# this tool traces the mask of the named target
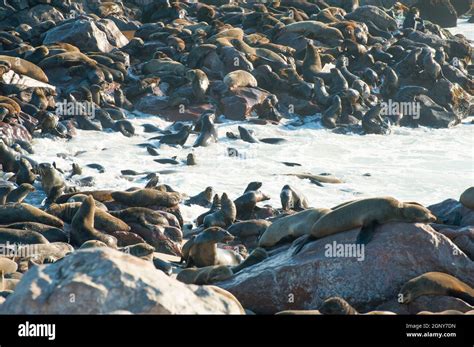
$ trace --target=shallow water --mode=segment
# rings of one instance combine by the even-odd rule
[[[436,203],[448,198],[457,198],[468,187],[474,185],[474,125],[468,121],[452,129],[396,128],[390,136],[366,135],[339,135],[322,128],[317,122],[310,122],[302,127],[291,127],[291,120],[279,126],[268,125],[264,126],[244,124],[245,128],[254,129],[256,138],[281,137],[288,139],[287,143],[279,145],[245,143],[241,140],[233,141],[226,138],[226,131],[238,132],[237,128],[242,122],[227,122],[217,125],[220,142],[208,148],[191,148],[196,135],[191,135],[183,149],[163,145],[158,150],[160,157],[151,157],[145,149],[137,145],[158,134],[145,134],[140,124],[151,123],[163,128],[171,124],[155,116],[133,115],[131,121],[136,127],[138,135],[129,139],[118,133],[109,133],[79,130],[77,136],[71,141],[45,139],[34,139],[34,146],[36,153],[33,158],[38,161],[56,162],[58,167],[69,170],[73,161],[84,167],[84,176],[94,175],[96,188],[126,189],[132,186],[143,186],[146,182],[142,176],[134,176],[132,182],[121,176],[120,170],[130,169],[142,172],[155,172],[167,169],[175,169],[176,173],[159,176],[161,181],[186,194],[195,195],[211,185],[218,193],[227,192],[233,198],[238,198],[250,181],[263,181],[262,190],[271,196],[270,205],[280,207],[279,194],[283,185],[290,184],[305,195],[313,207],[328,207],[358,197],[390,195],[402,200],[417,201],[424,204]],[[344,184],[329,184],[319,187],[307,181],[282,174],[303,172],[317,174],[325,172],[330,173],[344,180]],[[175,156],[184,161],[191,150],[196,154],[198,166],[159,164],[152,160],[158,158],[167,158]],[[205,209],[197,206],[190,207],[182,206],[183,215],[186,221],[191,221]],[[452,32],[462,32],[474,40],[474,24],[463,23]],[[105,173],[101,174],[84,166],[91,163],[99,163],[105,167]],[[227,155],[227,147],[236,148],[241,156],[232,158]],[[29,200],[38,204],[44,197],[38,192]],[[300,163],[302,167],[286,167],[281,161]],[[67,159],[57,157],[58,153],[67,154]],[[85,153],[74,156],[79,150]]]

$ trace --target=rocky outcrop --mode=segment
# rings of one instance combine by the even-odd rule
[[[81,51],[93,51],[109,52],[117,47],[119,48],[125,46],[128,42],[127,38],[121,33],[113,21],[104,19],[96,22],[87,18],[82,18],[75,20],[66,22],[47,31],[42,44],[50,44],[60,42],[70,43],[81,49]]]
[[[236,299],[225,290],[211,286],[186,285],[165,275],[162,271],[156,270],[151,262],[107,248],[97,248],[77,251],[57,263],[45,266],[37,266],[28,271],[21,280],[16,289],[0,307],[0,314],[103,314],[118,311],[127,311],[139,314],[240,314],[245,312]]]
[[[439,271],[451,274],[471,285],[474,284],[473,272],[474,264],[461,250],[446,237],[438,233],[428,225],[420,224],[392,223],[379,226],[372,241],[366,245],[362,257],[340,257],[327,257],[326,251],[335,244],[354,244],[359,230],[354,230],[330,236],[310,243],[296,256],[292,255],[294,247],[276,253],[257,265],[243,270],[233,278],[218,285],[234,294],[244,307],[258,313],[272,314],[284,310],[317,309],[324,300],[332,296],[342,297],[361,312],[371,311],[384,302],[396,299],[399,291],[405,282],[414,277],[429,271]]]

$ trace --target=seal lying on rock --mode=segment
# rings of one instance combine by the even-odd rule
[[[400,292],[402,296],[402,302],[407,305],[418,297],[424,295],[434,295],[451,296],[459,298],[463,300],[470,305],[474,305],[474,289],[467,284],[448,274],[439,272],[429,272],[410,280],[403,286]]]
[[[298,240],[294,253],[297,254],[304,246],[309,241],[356,228],[361,228],[357,242],[362,243],[368,243],[373,236],[374,230],[377,225],[391,222],[428,223],[436,221],[436,217],[426,208],[418,204],[412,203],[403,203],[391,197],[382,197],[378,198],[373,198],[363,199],[345,203],[340,205],[324,216],[313,225],[309,236]]]
[[[82,204],[80,208],[76,213],[71,224],[72,229],[71,232],[71,241],[73,244],[80,245],[89,240],[98,240],[103,242],[113,248],[117,248],[117,240],[112,236],[102,233],[94,228],[94,223],[95,205],[93,197],[89,196]]]
[[[127,206],[138,207],[156,206],[171,207],[175,206],[179,203],[180,199],[179,194],[171,192],[171,193],[159,191],[154,189],[140,189],[135,191],[130,192],[126,192],[116,191],[111,194],[112,198],[116,201]]]
[[[303,235],[309,234],[313,225],[323,216],[332,211],[330,209],[320,208],[311,208],[292,215],[280,218],[274,221],[265,231],[259,240],[259,246],[268,248],[289,237],[295,239]]]

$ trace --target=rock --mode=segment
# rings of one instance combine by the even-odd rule
[[[244,269],[231,279],[217,284],[232,293],[247,308],[257,313],[270,314],[285,310],[317,309],[324,300],[332,296],[342,297],[360,312],[369,312],[382,303],[395,299],[403,284],[412,278],[430,271],[441,271],[453,275],[472,286],[474,282],[472,274],[474,270],[474,263],[447,238],[433,230],[430,226],[422,224],[390,223],[377,228],[375,236],[365,248],[365,261],[359,261],[354,257],[344,257],[330,258],[325,256],[325,247],[335,241],[339,244],[355,242],[359,229],[330,236],[308,244],[298,255],[292,257],[293,247],[275,254],[257,265]]]
[[[449,0],[438,0],[434,1],[418,0],[415,6],[420,10],[420,15],[422,19],[428,20],[445,28],[453,27],[457,27],[457,21],[458,15],[455,9]]]
[[[89,19],[82,18],[74,21],[69,21],[63,24],[57,26],[47,31],[42,44],[49,44],[57,42],[64,42],[72,44],[78,47],[84,52],[96,51],[109,52],[115,48],[123,47],[128,41],[124,35],[120,32],[115,23],[110,20],[102,20],[95,22]]]
[[[222,289],[209,286],[186,285],[168,277],[161,271],[155,269],[152,263],[109,248],[94,248],[76,251],[59,262],[45,266],[36,266],[29,270],[23,277],[16,289],[0,307],[1,314],[103,314],[118,311],[128,311],[133,313],[168,314],[243,314],[244,310],[234,297]]]
[[[0,121],[0,138],[3,138],[7,145],[10,145],[17,140],[21,140],[31,142],[32,138],[30,133],[28,131],[23,125],[19,124],[8,124]]]
[[[345,18],[348,20],[353,20],[357,21],[364,22],[368,20],[372,21],[377,27],[383,30],[396,30],[398,26],[396,20],[391,17],[385,12],[381,9],[375,6],[362,6],[358,8],[354,11],[346,15]]]
[[[461,220],[471,212],[458,201],[453,199],[447,199],[439,203],[427,207],[437,217],[439,222],[450,225],[461,225]]]
[[[447,110],[434,102],[432,99],[425,95],[420,95],[414,98],[420,105],[419,118],[412,118],[420,125],[427,126],[435,128],[447,128],[455,126],[461,122],[461,118],[455,113]]]
[[[40,4],[30,8],[30,9],[17,12],[14,16],[14,21],[18,24],[27,24],[31,26],[34,26],[46,21],[51,20],[56,23],[63,21],[65,18],[63,14],[56,8],[50,5],[46,4]]]
[[[232,91],[231,95],[221,98],[219,102],[218,114],[223,114],[227,118],[233,120],[244,120],[248,118],[254,105],[262,103],[266,97],[270,95],[269,93],[262,89],[258,88],[249,88],[238,88]]]
[[[157,96],[153,95],[148,95],[141,98],[135,105],[136,109],[140,111],[148,114],[152,114],[159,115],[168,121],[176,122],[177,121],[196,121],[203,112],[208,110],[212,110],[213,106],[210,104],[205,104],[186,106],[183,113],[178,107],[174,108],[168,108],[168,104],[167,100]]]

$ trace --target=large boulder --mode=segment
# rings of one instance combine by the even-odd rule
[[[0,137],[9,145],[10,145],[17,140],[21,140],[31,142],[32,138],[31,134],[28,131],[23,125],[19,124],[11,124],[0,122]]]
[[[463,226],[474,226],[474,211],[462,205],[459,201],[452,199],[446,199],[446,200],[428,207],[433,214],[438,218],[438,222],[448,225]]]
[[[31,269],[24,275],[14,291],[0,307],[0,314],[103,314],[120,310],[140,314],[241,314],[245,311],[233,296],[220,288],[209,286],[186,285],[174,279],[170,278],[161,271],[155,269],[152,262],[148,262],[127,254],[108,248],[96,248],[76,251],[59,262],[48,265],[37,266]]]
[[[397,298],[400,288],[409,280],[426,272],[437,271],[448,273],[471,285],[474,285],[474,263],[455,245],[447,238],[433,230],[430,226],[422,224],[390,223],[377,227],[374,237],[365,247],[363,261],[361,257],[329,257],[325,255],[327,245],[340,244],[353,244],[358,234],[358,229],[333,235],[307,244],[297,256],[292,255],[294,246],[273,255],[259,264],[243,270],[234,277],[218,285],[234,294],[244,307],[257,313],[270,314],[284,310],[317,309],[326,298],[337,296],[344,298],[360,312],[371,311],[381,304]]]
[[[120,48],[126,45],[128,42],[127,38],[122,34],[113,21],[104,19],[96,22],[88,18],[84,17],[76,20],[66,22],[51,29],[45,33],[43,44],[50,44],[60,42],[64,42],[72,44],[79,48],[84,52],[98,51],[105,52],[109,52],[115,48]]]
[[[260,88],[254,88],[247,87],[243,88],[237,88],[219,100],[219,103],[217,113],[224,115],[227,119],[236,120],[245,120],[250,116],[252,108],[256,105],[261,103],[271,94]]]
[[[56,8],[50,5],[46,4],[39,4],[26,10],[20,11],[14,14],[13,18],[11,19],[14,23],[23,24],[27,24],[31,26],[34,26],[46,21],[51,20],[56,23],[61,21],[65,19],[64,14]]]
[[[383,6],[386,8],[392,7],[395,3],[400,2],[410,7],[413,6],[417,7],[420,11],[420,16],[425,19],[444,27],[457,27],[457,17],[469,11],[469,4],[470,0],[398,0],[361,0],[360,5],[370,5]]]

